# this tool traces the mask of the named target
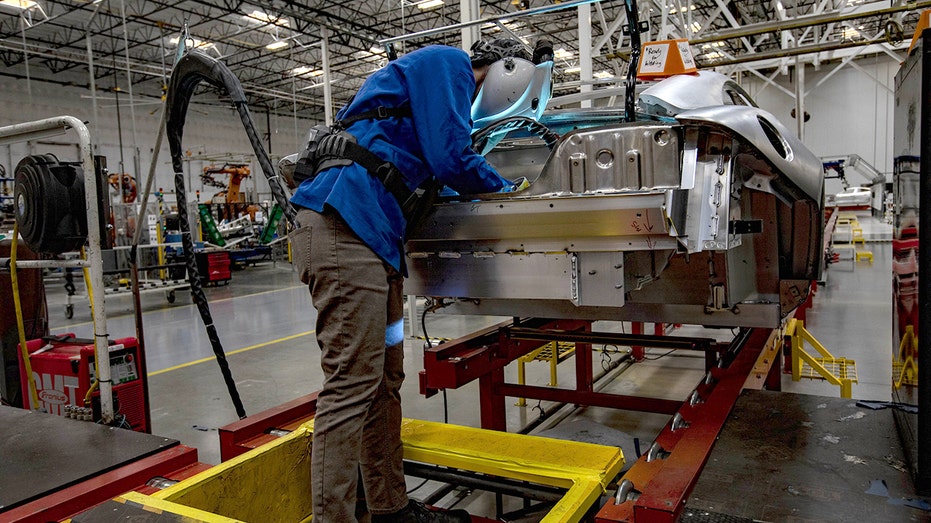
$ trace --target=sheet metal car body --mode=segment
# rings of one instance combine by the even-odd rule
[[[687,323],[718,326],[777,327],[785,316],[806,299],[812,280],[818,278],[823,264],[822,227],[823,180],[821,162],[769,113],[754,106],[748,94],[720,74],[704,72],[695,76],[677,76],[660,82],[640,93],[636,122],[624,122],[624,108],[610,107],[548,111],[540,122],[562,136],[550,151],[539,139],[513,132],[485,157],[507,178],[527,177],[531,187],[519,192],[461,197],[437,204],[434,215],[407,243],[409,278],[404,287],[407,294],[442,298],[450,313]]]
[[[872,191],[867,187],[852,187],[834,195],[834,203],[839,206],[849,206],[870,205],[872,198]]]

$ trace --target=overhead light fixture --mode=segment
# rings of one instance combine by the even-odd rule
[[[560,59],[568,59],[573,57],[573,52],[568,51],[564,48],[560,48],[555,50],[554,54],[555,58]]]
[[[853,39],[857,38],[861,36],[861,34],[858,30],[851,27],[847,27],[843,29],[843,39]]]
[[[607,71],[604,70],[593,73],[593,77],[599,79],[605,79],[612,78],[613,74]]]
[[[564,69],[562,73],[569,74],[579,74],[581,70],[582,69],[578,66],[574,67],[572,67]]]
[[[690,5],[688,6],[684,6],[677,8],[674,6],[670,9],[669,13],[672,14],[680,13],[684,13],[688,11],[692,11],[696,9],[696,5]]]
[[[712,51],[703,55],[705,59],[715,59],[723,57],[722,53],[716,51]]]
[[[249,14],[243,15],[243,18],[252,23],[271,24],[271,25],[285,28],[289,28],[290,26],[288,19],[280,16],[269,14],[259,10],[255,10]]]
[[[379,45],[374,45],[368,50],[372,53],[375,54],[385,54],[385,48]]]
[[[696,33],[700,31],[702,27],[698,22],[693,22],[690,27],[693,33]]]
[[[303,76],[314,77],[322,75],[324,71],[317,69],[313,69],[310,67],[304,66],[300,66],[290,70],[290,74],[294,76]]]
[[[10,7],[24,11],[34,8],[38,5],[34,0],[0,0],[0,5],[7,7]]]
[[[426,10],[438,7],[445,4],[444,0],[426,0],[416,4],[418,8],[422,10]]]
[[[264,46],[269,50],[276,51],[288,47],[289,45],[288,41],[284,40],[276,40]]]

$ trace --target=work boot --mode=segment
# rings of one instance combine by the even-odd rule
[[[372,515],[372,523],[471,523],[471,518],[467,511],[459,509],[448,511],[435,511],[428,508],[422,503],[411,499],[405,508],[395,513],[390,514]]]

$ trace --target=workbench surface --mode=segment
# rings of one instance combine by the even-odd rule
[[[142,458],[179,444],[177,440],[100,425],[92,422],[69,419],[60,416],[0,406],[0,513],[6,510]]]

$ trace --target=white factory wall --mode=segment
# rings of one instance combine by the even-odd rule
[[[123,171],[134,175],[141,191],[152,159],[160,115],[157,100],[139,97],[135,108],[135,143],[138,148],[138,160],[134,160],[134,133],[128,93],[120,93],[119,120],[113,92],[101,92],[98,96],[98,122],[93,121],[92,99],[87,88],[69,87],[37,81],[31,82],[28,89],[26,81],[0,76],[0,126],[64,115],[73,116],[85,121],[95,142],[95,154],[106,155],[110,173],[119,172],[121,161],[120,134],[122,138]],[[222,164],[225,158],[240,161],[245,156],[252,164],[252,178],[243,182],[242,189],[263,199],[270,198],[268,186],[257,163],[238,116],[231,105],[223,107],[198,103],[196,94],[188,111],[182,144],[191,157],[185,167],[189,175],[188,191],[200,190],[202,200],[221,190],[210,186],[204,187],[198,176],[206,165]],[[269,123],[265,113],[251,107],[257,130],[267,150],[266,135],[271,125],[271,154],[274,165],[279,157],[296,151],[300,139],[314,123],[294,120],[290,115],[271,114]],[[70,133],[27,144],[0,145],[0,163],[11,178],[16,164],[27,154],[53,153],[63,161],[78,161],[77,134]],[[167,202],[174,202],[174,180],[167,141],[164,137],[158,160],[154,188],[164,188]]]
[[[805,98],[805,111],[811,115],[805,126],[804,142],[815,155],[827,159],[836,159],[855,153],[880,171],[887,174],[887,181],[891,181],[893,149],[894,77],[899,67],[899,63],[887,55],[879,55],[853,61],[857,67],[848,65],[834,73],[837,64],[822,64],[818,70],[809,63],[804,72]],[[790,114],[795,107],[795,99],[788,94],[756,77],[745,73],[742,85],[762,108],[772,113],[795,134],[797,122]],[[796,76],[791,66],[788,74],[776,77],[773,81],[794,94]],[[846,169],[846,175],[851,186],[868,185],[868,180],[852,169]],[[843,190],[839,179],[826,180],[826,194],[832,194]]]

